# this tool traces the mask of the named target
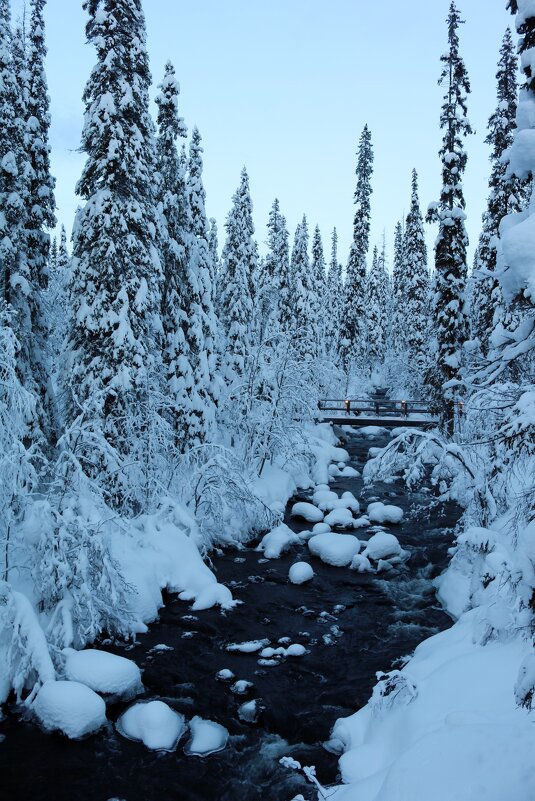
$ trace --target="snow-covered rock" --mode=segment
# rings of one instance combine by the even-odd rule
[[[371,572],[373,569],[370,560],[363,554],[356,554],[353,558],[350,567],[351,569],[361,573],[367,572]]]
[[[185,749],[186,754],[201,756],[203,757],[222,750],[226,747],[229,736],[227,729],[218,723],[195,716],[190,722],[190,729],[192,736]]]
[[[311,566],[305,562],[297,562],[290,567],[289,574],[289,581],[294,584],[302,584],[310,580],[314,577],[314,572]]]
[[[342,477],[346,478],[353,477],[358,477],[360,473],[356,469],[348,465],[341,467],[335,464],[331,464],[328,469],[329,475],[333,478]]]
[[[117,655],[95,649],[91,650],[76,651],[72,649],[66,649],[65,675],[68,680],[84,684],[96,692],[121,696],[127,699],[132,698],[142,690],[141,674],[139,668],[133,661]]]
[[[371,521],[380,524],[384,523],[395,524],[401,523],[403,516],[403,510],[399,507],[392,505],[386,505],[381,502],[373,502],[368,505],[367,510],[367,515]]]
[[[191,608],[194,611],[200,611],[208,609],[218,605],[223,609],[229,609],[241,602],[233,600],[231,591],[225,586],[219,583],[210,583],[199,592]]]
[[[329,526],[334,527],[353,528],[353,516],[351,511],[348,508],[344,507],[343,508],[339,508],[332,511],[325,517],[325,521]]]
[[[367,541],[363,556],[378,562],[380,560],[396,557],[402,555],[402,550],[398,539],[392,534],[385,532],[380,532],[375,534]]]
[[[174,749],[178,741],[185,731],[187,727],[184,716],[176,712],[165,703],[158,700],[145,703],[136,703],[123,713],[116,724],[119,733],[131,740],[143,742],[146,747],[155,750],[163,750],[170,751]]]
[[[235,678],[235,674],[229,669],[225,668],[218,671],[216,675],[216,679],[220,681],[229,682]]]
[[[315,523],[323,521],[324,515],[315,505],[307,502],[298,502],[293,506],[291,515],[294,517],[299,517],[304,519],[308,522]]]
[[[236,693],[234,694],[242,695],[246,693],[253,687],[253,683],[247,680],[242,679],[235,682],[231,687],[231,692]]]
[[[280,558],[282,552],[286,551],[294,544],[300,543],[300,537],[293,532],[288,526],[282,523],[270,532],[265,535],[255,550],[261,551],[267,559],[276,559]]]
[[[252,653],[259,651],[266,646],[269,645],[269,640],[265,639],[257,640],[247,641],[239,643],[231,643],[226,646],[226,650],[231,652]]]
[[[338,500],[338,495],[336,492],[328,490],[316,490],[313,495],[313,501],[314,505],[320,507],[320,505],[327,501],[333,501]]]
[[[331,527],[326,523],[325,522],[321,522],[315,524],[312,529],[312,533],[315,534],[322,533],[326,533],[331,531]]]
[[[105,704],[102,698],[86,685],[75,681],[47,681],[41,687],[32,705],[32,710],[44,728],[51,731],[59,730],[72,739],[80,738],[98,730],[106,723],[106,711]]]
[[[243,703],[238,709],[238,717],[242,720],[249,723],[256,723],[258,718],[259,708],[257,700],[253,700]]]
[[[347,534],[327,533],[329,534],[320,534],[313,537],[308,541],[308,546],[312,554],[319,557],[324,562],[333,566],[347,566],[351,563],[355,555],[359,552],[361,543],[355,536]]]

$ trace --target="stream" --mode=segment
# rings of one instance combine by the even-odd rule
[[[404,567],[374,576],[327,565],[309,554],[307,546],[295,546],[278,560],[267,560],[251,546],[243,550],[229,550],[212,558],[218,581],[227,585],[243,604],[223,615],[218,608],[192,614],[188,604],[168,595],[158,621],[133,644],[99,644],[101,648],[132,658],[143,671],[144,699],[161,699],[190,719],[195,715],[221,723],[231,734],[226,750],[203,758],[183,754],[184,739],[173,753],[152,751],[117,734],[113,724],[126,706],[123,702],[108,706],[109,727],[81,741],[71,741],[59,734],[47,734],[22,716],[13,704],[0,722],[0,796],[7,801],[257,801],[289,801],[300,792],[307,800],[317,797],[313,787],[299,774],[279,765],[281,756],[292,756],[305,765],[316,765],[318,779],[325,785],[337,782],[337,758],[322,747],[338,717],[349,715],[369,701],[377,670],[388,670],[426,638],[452,624],[438,605],[431,581],[445,568],[453,530],[461,511],[454,504],[434,505],[429,491],[409,492],[401,482],[375,484],[363,490],[361,477],[336,479],[330,486],[339,494],[350,489],[364,508],[375,499],[403,507],[404,523],[389,528],[412,555]],[[307,653],[267,667],[258,663],[258,654],[226,651],[226,644],[266,638],[274,647],[283,636],[306,647]],[[387,433],[370,437],[351,433],[343,444],[350,453],[350,464],[361,471],[370,446],[384,446],[389,440]],[[287,581],[289,567],[301,558],[311,563],[316,575],[309,583],[294,586]],[[216,680],[216,673],[225,667],[253,685],[244,696],[232,693],[229,682]],[[259,699],[260,716],[255,724],[238,719],[238,706],[251,699]],[[311,526],[288,516],[294,501],[309,499],[311,493],[303,493],[289,503],[286,522],[296,533]],[[359,539],[366,539],[377,527],[358,530]],[[152,650],[162,644],[173,650]]]

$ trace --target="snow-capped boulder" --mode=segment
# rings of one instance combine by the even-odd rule
[[[332,527],[353,528],[353,517],[351,511],[345,507],[343,508],[339,508],[332,511],[325,517],[325,522]]]
[[[315,490],[313,497],[313,503],[320,508],[320,505],[328,501],[333,501],[338,500],[338,495],[336,492],[328,490]]]
[[[299,517],[304,519],[308,522],[315,523],[323,521],[324,515],[315,505],[307,502],[298,502],[293,506],[291,515],[294,517]]]
[[[230,609],[241,602],[233,600],[231,591],[225,586],[219,583],[210,583],[203,588],[198,594],[191,608],[194,611],[200,611],[212,608],[217,605],[224,609]]]
[[[367,508],[367,515],[372,522],[379,523],[400,524],[403,518],[403,510],[399,507],[392,505],[386,505],[381,502],[375,502],[369,504]]]
[[[184,716],[176,712],[165,703],[158,700],[145,703],[136,703],[123,713],[116,724],[118,732],[129,739],[142,742],[148,748],[155,750],[161,750],[170,751],[174,749],[180,738],[187,729],[187,725]]]
[[[218,723],[195,716],[190,722],[190,729],[192,736],[185,749],[186,754],[204,757],[222,750],[226,747],[229,736],[227,729]]]
[[[140,671],[138,667],[133,661],[111,653],[94,649],[79,651],[72,649],[66,649],[65,676],[70,681],[78,682],[87,686],[96,692],[118,696],[128,699],[133,697],[143,690]]]
[[[47,681],[41,687],[32,705],[32,710],[45,729],[52,731],[59,730],[72,739],[77,739],[99,730],[106,722],[106,711],[105,704],[102,698],[86,685],[75,681]]]
[[[380,560],[390,559],[394,557],[398,557],[403,553],[398,539],[392,534],[385,532],[379,532],[369,539],[363,552],[364,556],[377,562]]]
[[[297,562],[290,567],[289,574],[289,581],[292,583],[297,585],[302,584],[310,580],[314,577],[314,572],[311,566],[305,562]]]
[[[326,533],[331,531],[331,527],[326,523],[324,522],[320,522],[322,523],[317,523],[313,526],[312,531],[313,534]]]
[[[280,558],[282,552],[286,551],[290,548],[292,544],[296,544],[300,543],[300,539],[286,524],[281,524],[264,536],[256,550],[264,553],[265,558],[270,559],[276,559]]]
[[[371,563],[367,556],[359,553],[354,556],[350,566],[351,569],[356,571],[360,573],[369,572],[373,570]]]
[[[359,552],[361,543],[355,536],[346,534],[329,533],[327,534],[320,534],[313,537],[308,541],[308,547],[312,554],[318,557],[324,562],[330,565],[340,567],[350,565],[355,555]]]

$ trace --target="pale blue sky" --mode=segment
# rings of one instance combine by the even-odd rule
[[[450,0],[195,0],[144,0],[153,83],[158,84],[168,57],[174,62],[181,87],[181,111],[190,130],[195,123],[203,136],[208,215],[217,217],[222,241],[224,221],[244,163],[250,175],[257,238],[263,250],[267,217],[273,198],[278,196],[292,235],[304,211],[311,227],[319,223],[328,252],[332,227],[337,226],[340,239],[340,260],[345,263],[352,229],[355,152],[362,127],[367,122],[372,132],[375,155],[372,207],[372,244],[380,242],[384,228],[390,245],[395,224],[409,205],[411,168],[419,170],[422,206],[439,197],[440,165],[437,154],[442,138],[438,127],[442,90],[437,85],[440,55],[446,48],[446,18]],[[70,234],[75,206],[74,188],[84,157],[78,153],[83,110],[81,93],[95,57],[93,48],[85,44],[85,17],[80,0],[49,0],[46,15],[49,52],[47,68],[52,105],[53,170],[57,178],[58,217]],[[488,148],[484,143],[487,119],[495,105],[495,74],[499,48],[505,28],[514,20],[505,10],[505,0],[459,0],[458,4],[467,23],[460,30],[462,52],[471,78],[470,118],[477,133],[468,143],[469,160],[465,183],[469,232],[473,248],[485,203],[488,174]],[[430,244],[436,233],[429,228]]]

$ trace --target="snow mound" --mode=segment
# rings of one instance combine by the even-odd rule
[[[293,544],[297,544],[301,542],[300,538],[285,524],[281,524],[265,535],[259,545],[257,546],[256,551],[264,552],[264,556],[268,559],[276,559],[280,558],[282,552],[287,551]]]
[[[329,490],[316,490],[313,495],[313,504],[319,506],[327,501],[333,501],[338,500],[338,495],[336,492]]]
[[[353,558],[350,567],[353,570],[355,570],[360,573],[368,572],[372,572],[373,570],[371,563],[367,556],[363,554],[356,554]]]
[[[361,543],[355,536],[344,534],[329,533],[327,534],[320,534],[313,537],[308,541],[308,546],[312,554],[318,557],[327,564],[340,567],[350,565],[354,557],[360,550]]]
[[[363,556],[378,562],[379,560],[388,559],[402,555],[402,550],[398,539],[392,534],[384,532],[380,532],[375,534],[369,539],[363,552]]]
[[[269,645],[269,640],[265,639],[259,640],[249,641],[238,643],[231,643],[226,646],[226,650],[231,652],[252,653],[259,651],[266,646]]]
[[[334,527],[353,528],[353,518],[351,510],[345,507],[344,507],[335,509],[328,514],[325,518],[325,522],[330,526]]]
[[[105,704],[102,698],[86,685],[75,681],[47,681],[41,687],[32,706],[33,711],[44,728],[51,731],[60,730],[68,737],[72,739],[80,738],[98,730],[106,723],[106,711]]]
[[[140,671],[138,667],[133,661],[120,656],[103,651],[95,650],[76,651],[72,649],[66,649],[65,675],[68,680],[81,683],[96,692],[115,695],[127,698],[132,698],[143,690]]]
[[[291,515],[294,517],[300,517],[304,519],[308,522],[315,523],[323,521],[324,515],[317,507],[310,503],[306,502],[298,502],[293,506]]]
[[[367,508],[367,515],[372,522],[383,523],[397,524],[401,522],[403,518],[403,510],[399,507],[392,505],[386,505],[381,502],[375,502],[369,504]]]
[[[238,717],[242,720],[249,723],[256,723],[258,718],[259,710],[259,706],[257,700],[253,700],[248,702],[243,703],[238,709]]]
[[[311,566],[305,562],[297,562],[290,567],[289,574],[289,581],[293,584],[302,584],[310,580],[314,577],[314,572]]]
[[[230,688],[233,693],[237,694],[242,695],[246,693],[253,687],[253,683],[247,680],[242,679],[235,682]]]
[[[264,659],[283,658],[288,656],[297,657],[303,656],[306,652],[306,648],[302,645],[297,643],[293,643],[286,648],[281,646],[276,648],[270,647],[264,648],[259,655]]]
[[[331,464],[328,469],[329,475],[333,478],[343,477],[346,478],[353,477],[357,477],[361,474],[354,468],[350,466],[346,466],[342,467],[342,468],[335,464]]]
[[[227,729],[220,724],[195,716],[190,723],[190,728],[192,736],[185,749],[186,754],[204,757],[222,750],[226,747],[229,736]]]
[[[231,609],[241,602],[233,599],[232,594],[226,586],[218,583],[211,583],[199,592],[194,603],[191,607],[192,611],[200,611],[208,609],[218,605],[223,609]]]
[[[125,711],[116,723],[118,732],[129,739],[142,742],[148,749],[172,751],[187,728],[184,716],[176,712],[164,702],[157,700],[146,703],[137,703]]]
[[[313,527],[312,531],[314,534],[321,533],[326,533],[331,531],[331,527],[326,523],[324,522],[320,522],[322,523],[316,523]]]
[[[230,681],[235,678],[235,674],[229,669],[225,668],[218,671],[216,675],[217,680],[226,682]]]

